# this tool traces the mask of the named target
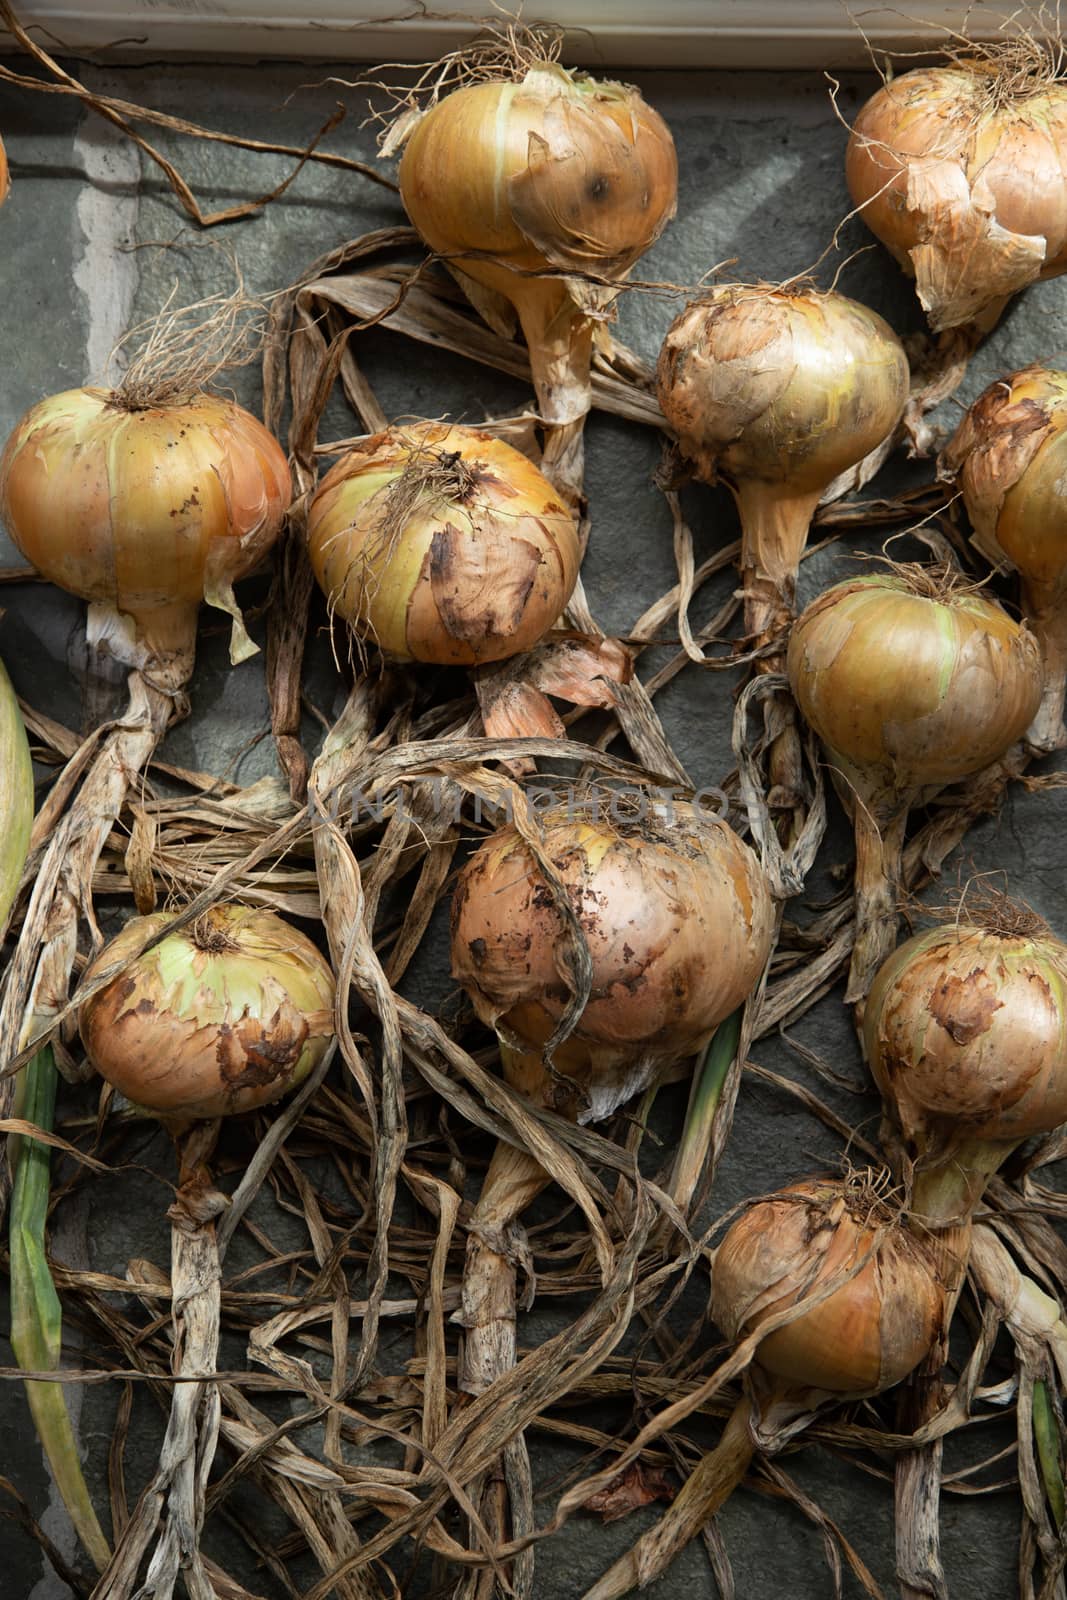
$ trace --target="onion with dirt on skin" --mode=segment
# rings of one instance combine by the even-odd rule
[[[595,329],[605,321],[626,275],[676,212],[677,160],[669,129],[636,89],[567,70],[548,56],[554,50],[543,33],[510,28],[506,36],[454,62],[466,81],[439,99],[442,74],[432,73],[434,103],[425,112],[411,106],[401,115],[382,148],[385,154],[405,145],[399,172],[401,198],[413,224],[430,247],[444,257],[471,301],[492,327],[510,336],[517,316],[527,344],[541,419],[550,426],[545,470],[560,487],[577,494],[581,485],[581,425],[590,404],[590,368]]]
[[[973,403],[941,457],[942,474],[956,478],[974,531],[973,544],[999,569],[1012,568],[1019,574],[1021,607],[1042,648],[1045,665],[1045,686],[1042,703],[1027,736],[1034,749],[1047,753],[1067,745],[1063,716],[1067,668],[1067,497],[1063,488],[1067,471],[1067,372],[1033,366],[994,382]]]
[[[921,1232],[910,1228],[866,1174],[808,1179],[750,1204],[734,1222],[713,1255],[711,1314],[733,1345],[755,1342],[744,1372],[745,1393],[727,1422],[719,1445],[703,1457],[658,1522],[583,1596],[583,1600],[615,1600],[654,1581],[739,1486],[757,1449],[770,1454],[788,1442],[825,1406],[877,1395],[906,1379],[937,1342],[946,1320],[946,1298],[934,1255]]]
[[[311,564],[332,610],[348,621],[359,639],[376,644],[387,657],[446,665],[495,662],[531,649],[554,627],[568,602],[577,577],[580,555],[575,520],[547,479],[517,450],[481,430],[429,422],[394,428],[368,438],[339,461],[321,483],[309,508],[308,539]]]
[[[816,506],[833,481],[889,439],[900,419],[908,396],[908,363],[899,340],[882,318],[854,300],[807,286],[739,285],[719,288],[682,311],[667,333],[658,362],[658,398],[681,449],[704,482],[726,481],[737,502],[742,526],[741,564],[747,634],[753,646],[764,646],[787,626],[793,614],[797,571]]]
[[[915,281],[918,294],[934,332],[974,323],[984,332],[994,325],[1008,300],[1028,284],[1067,271],[1067,93],[1056,45],[1016,37],[991,46],[965,45],[950,65],[916,68],[886,82],[863,107],[852,126],[845,163],[849,191],[865,222]]]
[[[825,746],[836,786],[853,817],[856,843],[856,935],[845,1000],[860,1001],[895,941],[902,850],[909,809],[998,760],[1023,734],[1038,707],[1042,684],[1040,650],[1030,631],[950,570],[912,565],[844,581],[822,593],[794,625],[787,656],[788,677],[800,711]]]
[[[223,904],[207,911],[187,925],[167,934],[171,912],[130,920],[87,969],[83,983],[122,960],[150,934],[165,935],[80,1007],[80,1030],[88,1057],[102,1077],[135,1104],[174,1124],[237,1114],[272,1103],[297,1086],[321,1060],[334,1036],[334,980],[328,964],[312,942],[270,910]]]

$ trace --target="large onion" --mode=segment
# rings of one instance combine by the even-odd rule
[[[788,676],[800,710],[827,748],[835,780],[855,825],[857,931],[846,998],[860,1000],[894,942],[901,853],[909,808],[996,761],[1025,732],[1041,696],[1041,654],[1032,635],[991,601],[948,574],[916,567],[846,580],[821,594],[796,622],[788,649]]]
[[[935,332],[975,321],[991,327],[1007,300],[1030,282],[1064,272],[1067,259],[1067,84],[1055,81],[1048,54],[1036,46],[1029,69],[1014,50],[1009,63],[991,49],[942,67],[920,68],[890,80],[867,102],[855,120],[848,146],[846,172],[850,192],[869,227],[916,282],[918,295]]]
[[[432,249],[444,255],[475,306],[493,326],[506,332],[516,313],[527,343],[540,412],[546,424],[578,423],[589,409],[589,372],[594,328],[610,307],[625,276],[675,213],[678,164],[669,129],[635,89],[569,72],[553,60],[538,59],[535,54],[494,62],[484,82],[469,83],[444,97],[413,124],[407,116],[390,148],[407,139],[399,174],[401,196],[412,222]],[[577,488],[581,478],[580,452],[553,479]]]
[[[453,898],[452,968],[482,1020],[495,1028],[502,1042],[505,1073],[524,1094],[584,1121],[602,1119],[651,1080],[660,1068],[696,1052],[755,986],[770,952],[773,924],[770,893],[757,859],[726,824],[677,803],[672,820],[656,813],[634,820],[583,819],[558,809],[543,816],[543,851],[566,892],[592,961],[591,989],[573,1031],[553,1052],[554,1072],[547,1069],[540,1054],[564,1015],[571,994],[565,975],[565,922],[530,848],[516,828],[507,827],[484,842],[463,870]]]
[[[1064,486],[1067,469],[1067,373],[1033,366],[991,384],[971,406],[942,457],[943,468],[957,477],[974,531],[974,543],[997,568],[1014,568],[1019,574],[1023,610],[1042,647],[1045,664],[1045,688],[1041,706],[1027,737],[1037,750],[1050,751],[1067,744],[1063,718],[1064,693],[1067,682],[1067,497]]]
[[[175,1121],[231,1115],[271,1103],[299,1084],[321,1059],[333,1037],[334,982],[330,968],[313,943],[271,911],[230,905],[214,907],[186,926],[166,934],[174,915],[166,912],[131,920],[86,971],[85,981],[128,955],[149,933],[166,936],[131,962],[124,972],[83,1004],[80,1014],[81,1035],[90,1061],[105,1079],[138,1105]]]
[[[311,563],[333,610],[349,621],[359,637],[374,642],[391,657],[443,664],[469,664],[499,660],[534,646],[557,622],[571,594],[578,572],[579,550],[575,521],[547,479],[519,451],[481,431],[436,423],[422,423],[374,435],[340,460],[321,483],[309,509],[308,534]]]
[[[233,595],[232,584],[259,564],[278,536],[291,494],[289,469],[282,448],[260,422],[232,401],[206,392],[144,406],[127,400],[120,389],[77,388],[38,402],[16,425],[0,461],[0,513],[18,549],[44,576],[68,592],[136,619],[142,641],[162,660],[191,649],[197,606],[204,599],[230,613],[234,621],[231,654],[236,661],[253,652]]]
[[[797,570],[815,508],[832,481],[884,442],[901,418],[908,392],[908,365],[901,343],[881,317],[847,297],[801,287],[737,286],[719,289],[685,309],[669,329],[658,361],[658,392],[661,408],[701,479],[726,481],[738,504],[742,527],[742,570],[747,631],[755,644],[764,644],[792,618]]]

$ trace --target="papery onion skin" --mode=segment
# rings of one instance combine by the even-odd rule
[[[1067,267],[1067,85],[1050,81],[1021,85],[1018,93],[996,93],[996,63],[976,59],[942,67],[917,68],[886,83],[864,106],[854,122],[845,162],[849,191],[867,225],[916,281],[918,294],[935,333],[984,317],[994,321],[1005,300],[1034,280],[1061,274]]]
[[[518,450],[477,429],[423,422],[373,435],[337,463],[320,485],[308,513],[308,545],[312,567],[332,609],[348,620],[358,634],[395,659],[462,665],[500,660],[536,645],[559,619],[576,582],[580,555],[575,520],[547,479]],[[404,473],[419,473],[429,466],[436,473],[396,527],[387,528],[391,492],[399,492]],[[450,459],[456,459],[457,473],[448,475]]]
[[[78,1021],[88,1058],[103,1077],[134,1103],[164,1118],[187,1120],[237,1114],[272,1103],[300,1083],[320,1061],[334,1036],[334,980],[328,964],[312,942],[271,911],[227,904],[213,908],[136,958],[121,975],[83,1004]],[[124,958],[145,936],[165,931],[174,918],[173,912],[132,919],[89,966],[84,981]]]
[[[941,459],[942,472],[956,477],[974,532],[973,544],[999,569],[1014,568],[1020,575],[1022,607],[1043,648],[1046,682],[1042,705],[1028,736],[1038,750],[1049,751],[1067,745],[1063,719],[1064,692],[1067,681],[1067,431],[1067,372],[1032,366],[991,384],[969,409]]]
[[[67,391],[39,402],[17,424],[0,459],[0,513],[15,544],[41,574],[67,592],[138,617],[197,606],[202,599],[235,610],[231,585],[258,565],[279,535],[291,496],[291,478],[284,452],[268,430],[249,413],[224,397],[202,394],[182,403],[130,411],[108,389],[88,388]],[[242,640],[238,654],[251,653]]]
[[[915,1154],[944,1159],[965,1140],[1017,1141],[1050,1131],[1067,1119],[1067,947],[1048,933],[1003,933],[963,921],[920,933],[905,941],[879,970],[869,994],[864,1019],[864,1046],[873,1076]]]
[[[811,290],[737,286],[721,288],[685,309],[668,330],[656,368],[659,403],[684,452],[704,481],[726,480],[737,500],[742,520],[742,567],[746,596],[766,587],[771,593],[762,607],[745,603],[749,634],[758,634],[791,612],[797,569],[817,503],[832,481],[884,442],[900,420],[908,395],[909,367],[900,341],[879,315],[842,295]]]
[[[425,113],[408,136],[399,171],[401,196],[410,219],[430,247],[451,261],[474,303],[495,326],[501,320],[491,301],[498,296],[516,309],[528,342],[542,417],[548,423],[567,423],[588,410],[588,379],[576,382],[572,361],[582,346],[579,365],[588,363],[593,323],[584,311],[602,312],[616,295],[615,285],[657,238],[676,208],[677,158],[667,125],[634,88],[573,75],[554,62],[536,62],[519,81],[488,81],[456,89]]]
[[[823,592],[798,618],[788,647],[787,668],[791,686],[803,715],[850,777],[862,772],[864,797],[894,810],[900,797],[956,782],[997,760],[1025,731],[1040,700],[1042,677],[1039,647],[1031,633],[993,602],[974,592],[960,589],[937,597],[915,592],[906,580],[889,573],[851,578]]]
[[[566,889],[593,961],[591,994],[573,1033],[554,1051],[555,1075],[546,1072],[538,1054],[560,1021],[570,995],[560,964],[565,925],[527,843],[513,826],[500,830],[478,849],[459,877],[452,908],[452,972],[466,990],[481,1020],[496,1028],[504,1046],[504,1069],[522,1092],[584,1122],[601,1119],[650,1081],[659,1068],[695,1052],[754,988],[770,952],[774,920],[770,893],[757,859],[726,824],[676,804],[673,821],[582,820],[558,811],[543,815],[544,852]]]
[[[830,1178],[803,1180],[749,1206],[731,1226],[714,1256],[711,1309],[714,1321],[733,1342],[755,1331],[770,1317],[814,1293],[835,1276],[853,1274],[821,1302],[769,1334],[759,1344],[754,1362],[777,1386],[853,1398],[875,1394],[903,1380],[928,1353],[944,1321],[944,1297],[931,1255],[919,1238],[844,1181]]]

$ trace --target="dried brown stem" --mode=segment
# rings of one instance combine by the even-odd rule
[[[1067,729],[1064,725],[1064,698],[1067,685],[1067,605],[1062,602],[1049,608],[1035,607],[1023,583],[1023,606],[1031,626],[1041,646],[1045,672],[1044,688],[1040,707],[1027,733],[1027,741],[1037,751],[1044,754],[1064,748],[1067,744]]]

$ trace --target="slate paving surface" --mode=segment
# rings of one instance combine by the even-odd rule
[[[110,349],[128,326],[152,314],[180,275],[184,300],[232,281],[225,251],[236,251],[251,291],[277,289],[336,242],[402,219],[398,200],[353,175],[309,165],[284,197],[256,219],[214,233],[209,247],[195,241],[164,182],[111,128],[67,100],[3,90],[0,115],[15,187],[3,214],[5,313],[0,320],[0,437],[37,397],[103,375]],[[643,278],[688,284],[731,257],[741,278],[783,279],[817,260],[849,206],[841,171],[845,136],[818,73],[628,73],[670,122],[682,169],[678,218],[640,267]],[[93,85],[212,126],[295,143],[306,140],[340,97],[353,106],[332,147],[371,160],[374,133],[360,126],[359,94],[323,82],[329,69],[298,64],[157,64],[83,71]],[[655,438],[618,420],[594,415],[588,428],[588,482],[594,529],[584,574],[594,613],[605,628],[622,632],[674,581],[670,518],[650,479],[659,454]],[[224,627],[205,617],[193,694],[195,715],[167,738],[170,759],[249,782],[276,769],[266,729],[269,715],[260,664],[228,668]],[[52,1246],[62,1259],[122,1275],[131,1256],[167,1262],[162,1176],[174,1176],[165,1140],[147,1131],[135,1155],[140,1168],[94,1184],[58,1213]],[[742,1600],[823,1600],[834,1592],[818,1528],[781,1502],[747,1489],[735,1495],[718,1522]],[[446,415],[470,421],[519,409],[528,397],[521,385],[378,331],[360,337],[356,350],[387,413]],[[835,1159],[838,1142],[785,1094],[747,1080],[714,1197],[715,1212]],[[81,714],[69,663],[77,661],[81,607],[43,584],[3,588],[0,649],[18,687],[37,707],[73,727]],[[1067,930],[1063,859],[1067,798],[1014,793],[1001,816],[975,830],[964,853],[975,870],[1004,869],[1013,891]],[[1016,1592],[1017,1497],[1011,1490],[987,1496],[946,1495],[942,1523],[952,1597],[997,1600]],[[889,1485],[851,1460],[814,1448],[781,1463],[847,1533],[887,1595],[894,1591]],[[735,675],[686,669],[656,700],[667,731],[698,784],[712,783],[727,771]],[[1018,300],[973,363],[961,396],[970,400],[996,374],[1036,361],[1065,361],[1067,280],[1038,285]],[[574,1600],[656,1514],[646,1511],[610,1527],[580,1516],[538,1552],[538,1596]],[[70,1532],[41,1462],[19,1383],[0,1382],[1,1472],[16,1483],[61,1549],[74,1555]],[[266,191],[286,172],[285,161],[156,134],[204,200],[220,206]],[[881,310],[901,334],[920,328],[918,303],[889,258],[854,220],[843,229],[843,290]],[[24,1534],[8,1524],[0,1580],[2,1600],[64,1600],[68,1593]],[[797,1025],[795,1036],[856,1082],[861,1064],[838,990]],[[106,1458],[118,1393],[106,1386],[74,1389],[87,1472],[106,1510]],[[755,1050],[758,1062],[811,1085],[854,1124],[877,1129],[876,1102],[819,1082],[782,1041]],[[620,314],[620,335],[651,359],[677,306],[666,294],[629,295]],[[736,535],[736,519],[726,494],[697,488],[687,497],[699,558]],[[150,1472],[161,1426],[154,1402],[138,1392],[126,1466],[131,1501]],[[451,992],[441,914],[407,982],[411,994],[431,1006]],[[648,1595],[650,1600],[679,1600],[716,1593],[704,1551],[693,1545]],[[213,1550],[260,1595],[283,1593],[224,1524],[213,1537]],[[531,1443],[536,1478],[548,1496],[579,1459],[567,1445],[538,1436]],[[801,600],[823,588],[873,535],[816,555],[803,569]],[[309,692],[326,715],[340,708],[341,686],[320,640],[314,650]],[[954,1470],[1009,1443],[1011,1432],[988,1426],[948,1447]],[[686,1094],[677,1087],[659,1097],[653,1130],[669,1149],[680,1128]],[[558,1327],[558,1311],[539,1303],[522,1324],[521,1340],[531,1346]],[[922,480],[930,466],[895,461],[880,480],[887,489]],[[840,103],[846,115],[863,101],[874,78],[846,77]],[[848,862],[848,835],[837,817],[824,853],[827,864]],[[697,621],[711,614],[729,588],[726,579],[705,589],[693,610]],[[303,1243],[298,1221],[272,1209],[276,1239]],[[325,419],[327,437],[353,432],[352,418],[338,404]],[[253,371],[234,378],[237,395],[255,405],[258,379]],[[683,1313],[699,1316],[707,1285],[694,1282]],[[234,1505],[263,1521],[262,1502],[241,1490]],[[413,1599],[428,1592],[421,1568],[405,1585]],[[230,1340],[223,1362],[244,1364],[240,1340]],[[79,1329],[72,1324],[70,1362],[77,1364]],[[864,1592],[846,1570],[842,1593]],[[622,1408],[593,1419],[617,1427]],[[1010,1457],[985,1479],[1011,1475]],[[16,558],[0,538],[0,563]],[[0,1365],[13,1361],[0,1335]]]

